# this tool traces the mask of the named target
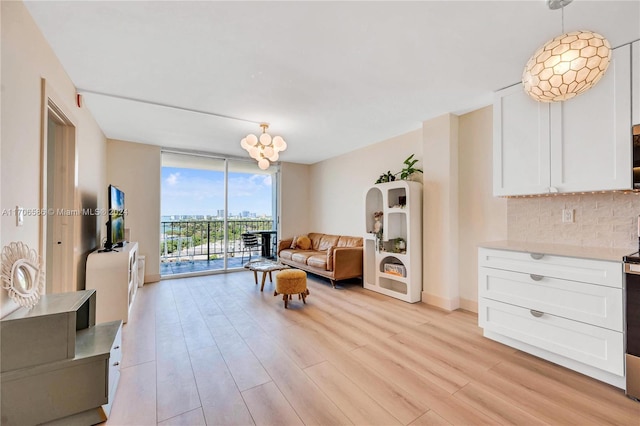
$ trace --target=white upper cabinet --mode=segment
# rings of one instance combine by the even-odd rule
[[[640,124],[640,41],[636,41],[631,45],[632,61],[631,71],[632,81],[632,124]]]
[[[525,93],[520,83],[495,93],[494,104],[493,126],[494,132],[493,159],[493,191],[495,196],[536,194],[548,192],[550,184],[550,168],[549,157],[550,153],[549,110],[549,104],[537,102]]]
[[[598,84],[585,93],[567,101],[558,103],[542,103],[535,101],[525,94],[520,83],[497,92],[494,99],[494,135],[493,158],[494,196],[501,196],[628,189],[632,188],[631,97],[631,56],[630,45],[614,49],[610,67]]]
[[[551,186],[556,188],[561,192],[569,192],[632,189],[632,173],[631,110],[631,80],[630,45],[626,45],[614,50],[609,68],[603,78],[587,92],[565,102],[551,104]]]

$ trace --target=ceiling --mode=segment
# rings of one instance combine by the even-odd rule
[[[76,87],[83,92],[84,101],[108,138],[229,155],[246,156],[238,141],[249,133],[260,133],[258,122],[270,122],[270,134],[283,136],[289,145],[280,160],[310,164],[420,128],[422,121],[450,112],[459,114],[490,104],[493,91],[519,81],[525,62],[540,45],[562,32],[562,12],[549,10],[543,0],[515,1],[308,2],[180,1],[123,2],[99,1],[24,1],[27,7]],[[640,1],[575,1],[564,9],[564,30],[588,29],[605,35],[614,47],[640,38]],[[243,119],[224,118],[152,104],[156,103]]]

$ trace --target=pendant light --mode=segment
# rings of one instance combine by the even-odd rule
[[[262,133],[259,137],[253,134],[250,134],[243,138],[240,143],[242,148],[246,150],[250,156],[258,161],[258,165],[260,169],[265,170],[270,166],[270,162],[276,162],[279,158],[279,152],[286,150],[287,145],[283,138],[279,136],[273,137],[266,132],[269,126],[269,123],[261,123]]]
[[[547,0],[547,4],[551,10],[562,9],[562,28],[563,34],[552,39],[539,48],[529,60],[526,65],[523,73],[522,80],[525,92],[534,99],[541,102],[555,102],[568,100],[586,91],[595,85],[602,77],[608,68],[611,57],[611,48],[609,42],[600,34],[585,30],[564,33],[564,7],[573,0]]]

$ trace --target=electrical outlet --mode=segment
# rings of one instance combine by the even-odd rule
[[[562,222],[565,223],[573,223],[574,221],[574,210],[572,209],[563,209],[562,214]]]

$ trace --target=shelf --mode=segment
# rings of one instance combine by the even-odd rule
[[[384,278],[385,278],[403,283],[407,284],[405,283],[409,280],[405,277],[384,272],[379,272],[379,277]]]
[[[363,284],[366,289],[374,291],[411,303],[420,302],[422,294],[422,266],[421,262],[422,230],[422,186],[419,182],[405,181],[401,180],[373,185],[365,191],[365,206],[364,265]],[[370,233],[374,223],[373,213],[382,211],[382,248],[390,251],[379,251],[379,242],[374,234]],[[387,264],[404,266],[404,276],[396,275],[383,270]],[[402,253],[394,252],[398,239],[403,239],[406,250]]]
[[[379,286],[384,289],[398,293],[403,295],[407,295],[407,280],[401,281],[399,278],[401,277],[390,276],[394,278],[392,278],[387,274],[380,274],[379,279]]]

